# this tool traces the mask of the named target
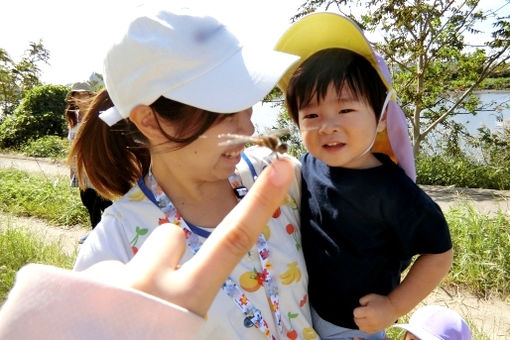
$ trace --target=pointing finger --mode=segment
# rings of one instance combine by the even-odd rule
[[[253,245],[267,223],[274,211],[283,201],[292,181],[294,173],[292,163],[284,158],[273,162],[263,171],[249,192],[237,206],[224,219],[203,245],[198,253],[179,270],[180,274],[187,276],[189,287],[196,291],[210,291],[209,296],[201,299],[208,299],[212,302],[222,284],[240,260]]]

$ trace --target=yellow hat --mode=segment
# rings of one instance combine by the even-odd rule
[[[278,83],[278,87],[285,93],[291,77],[299,66],[312,55],[318,51],[330,48],[341,48],[353,51],[368,60],[377,72],[389,92],[392,88],[392,82],[388,67],[382,56],[374,52],[358,25],[348,18],[334,13],[324,12],[308,15],[292,25],[282,36],[277,43],[275,50],[302,57],[289,68]],[[388,104],[386,120],[386,129],[377,135],[372,151],[385,153],[402,168],[413,181],[416,179],[416,174],[413,151],[409,136],[406,119],[404,113],[396,101],[396,97],[394,94]]]
[[[392,87],[380,70],[375,54],[366,38],[358,25],[348,18],[335,13],[323,12],[308,15],[295,23],[284,33],[275,46],[275,50],[296,55],[302,58],[290,67],[278,83],[278,87],[285,93],[291,77],[300,64],[306,60],[312,55],[318,51],[330,48],[341,48],[350,50],[355,52],[367,59],[378,73],[378,74],[388,90]]]

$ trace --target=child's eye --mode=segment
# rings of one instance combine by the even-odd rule
[[[305,114],[303,117],[303,119],[311,119],[316,118],[319,116],[315,113],[311,113],[309,114]]]
[[[341,114],[344,114],[349,113],[355,111],[352,109],[343,109],[339,110],[340,115]]]

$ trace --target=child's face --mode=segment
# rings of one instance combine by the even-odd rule
[[[334,86],[330,84],[325,98],[318,103],[315,97],[307,106],[299,108],[298,114],[299,124],[304,145],[310,153],[330,166],[358,169],[371,168],[380,164],[370,151],[366,151],[371,147],[377,133],[385,128],[385,122],[381,121],[378,125],[373,109],[367,102],[356,99],[349,89],[345,85],[339,95]]]

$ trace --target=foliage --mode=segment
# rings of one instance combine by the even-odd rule
[[[29,47],[24,54],[19,62],[13,61],[5,50],[0,47],[0,115],[6,116],[12,114],[21,101],[27,91],[40,84],[39,78],[40,74],[40,70],[39,65],[41,62],[48,63],[49,57],[49,51],[44,48],[41,39],[38,43],[30,42]]]
[[[446,216],[454,244],[454,258],[453,265],[445,281],[446,284],[466,288],[479,297],[487,298],[492,295],[502,296],[504,301],[510,294],[510,259],[508,255],[510,251],[510,218],[505,212],[500,211],[494,216],[490,216],[479,213],[471,206],[464,204],[447,211]]]
[[[58,85],[44,85],[37,86],[28,91],[21,103],[12,114],[6,117],[0,125],[0,147],[6,148],[13,147],[18,147],[30,140],[39,138],[48,135],[65,136],[67,130],[66,123],[63,113],[66,105],[65,99],[66,95],[69,90],[67,87]]]
[[[70,187],[69,179],[63,176],[49,177],[27,173],[16,169],[0,169],[0,186],[2,189],[0,192],[0,210],[18,216],[35,216],[53,224],[60,225],[87,225],[89,218],[88,214],[81,202],[78,189]]]
[[[417,183],[421,184],[449,186],[452,185],[460,187],[483,188],[501,190],[510,190],[510,167],[504,168],[492,165],[481,164],[464,156],[459,156],[455,157],[443,155],[432,155],[420,154],[416,159],[417,179]]]
[[[497,168],[510,168],[510,122],[500,119],[501,129],[491,130],[486,127],[483,127],[478,129],[479,134],[470,140],[470,145],[481,150],[483,164],[489,164]]]
[[[299,131],[296,125],[290,117],[284,103],[283,97],[284,95],[278,87],[274,87],[273,89],[264,99],[265,102],[271,102],[274,106],[279,108],[280,112],[277,118],[276,122],[276,126],[273,126],[274,129],[281,129],[288,130],[290,134],[279,137],[283,142],[287,143],[289,148],[288,153],[295,157],[299,159],[306,151],[302,143]]]
[[[41,157],[55,159],[65,159],[69,152],[69,139],[56,136],[50,136],[45,136],[35,140],[30,140],[24,145],[22,150],[25,155],[32,157]]]
[[[487,78],[483,80],[480,84],[480,88],[482,89],[491,90],[495,90],[510,89],[510,77],[499,77],[495,78]]]
[[[297,126],[289,116],[287,111],[285,109],[278,117],[276,123],[276,129],[285,129],[289,131],[288,135],[279,138],[286,143],[287,143],[288,147],[288,153],[295,157],[299,159],[306,151],[305,147],[302,143],[300,134]]]
[[[461,1],[451,0],[413,0],[409,1],[397,0],[354,1],[350,0],[305,0],[293,20],[322,8],[335,9],[357,21],[366,31],[380,33],[384,40],[375,46],[383,54],[393,72],[394,86],[399,96],[403,109],[410,120],[415,154],[419,154],[421,145],[427,135],[448,118],[460,112],[474,113],[478,103],[471,95],[473,90],[479,87],[480,83],[494,72],[508,69],[506,63],[510,58],[510,16],[502,17],[491,11],[480,10],[480,0]],[[465,34],[477,35],[482,32],[477,30],[477,24],[489,20],[494,22],[490,40],[484,42],[483,46],[470,46]]]
[[[9,291],[13,285],[16,272],[23,266],[29,263],[39,263],[57,266],[63,268],[71,269],[76,254],[68,255],[62,251],[62,246],[59,242],[46,243],[42,241],[41,237],[34,233],[20,227],[15,228],[4,221],[0,225],[0,252],[3,256],[0,256],[0,306],[6,298]]]
[[[454,185],[460,187],[469,187],[510,190],[510,125],[500,117],[501,128],[493,130],[483,127],[478,129],[478,134],[474,136],[464,136],[462,130],[456,123],[449,127],[448,133],[444,134],[434,149],[434,155],[422,153],[416,159],[418,178],[418,183],[436,185]],[[463,145],[458,141],[463,140]]]
[[[93,73],[92,73],[87,82],[90,86],[93,92],[97,92],[96,93],[104,87],[104,80],[102,75],[96,72],[95,72]]]

